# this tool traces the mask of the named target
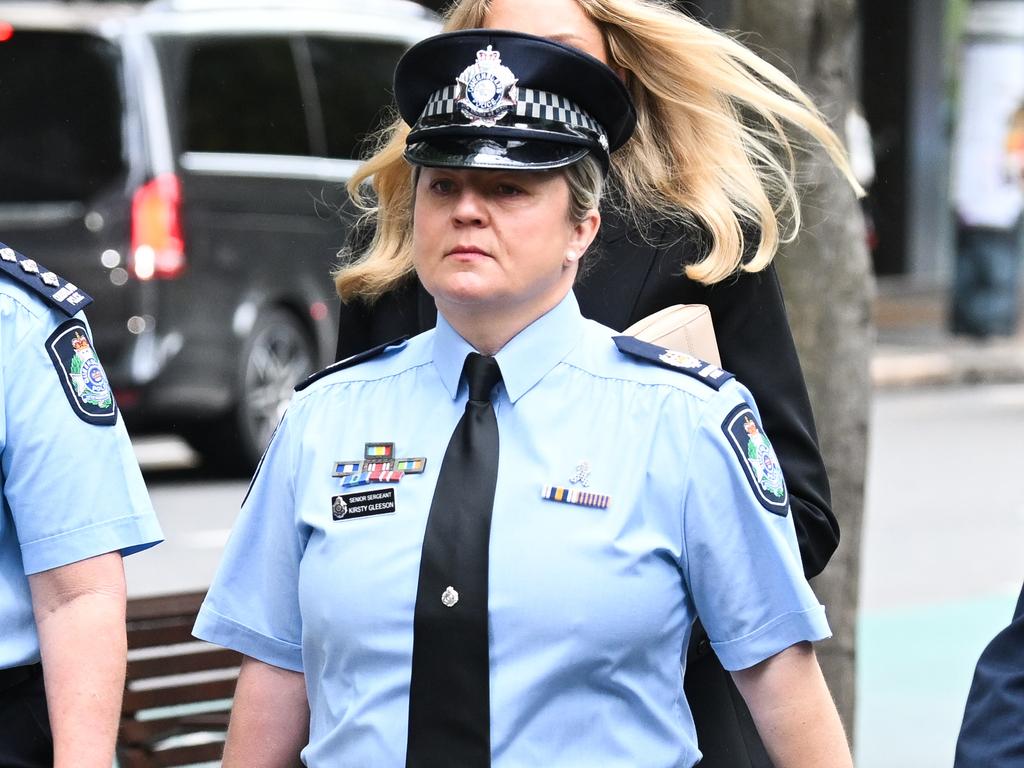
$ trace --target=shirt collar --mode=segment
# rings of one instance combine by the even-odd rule
[[[511,402],[515,402],[536,384],[575,347],[582,333],[583,321],[575,295],[571,290],[561,302],[517,334],[495,356],[501,369],[503,384]],[[466,355],[475,350],[450,325],[442,315],[438,313],[434,342],[433,361],[446,388],[453,399],[457,399],[461,374]]]

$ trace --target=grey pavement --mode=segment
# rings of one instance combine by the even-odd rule
[[[877,337],[870,370],[875,389],[861,565],[862,571],[858,635],[857,764],[863,768],[947,768],[952,762],[953,748],[976,659],[988,640],[1009,620],[1024,573],[1019,549],[1024,538],[1024,507],[1018,491],[1020,455],[1001,434],[1014,434],[1024,417],[1024,326],[1013,337],[979,340],[954,336],[948,331],[949,287],[882,278],[873,310]]]
[[[956,738],[976,660],[988,640],[1009,621],[1024,574],[1021,545],[1024,540],[1024,497],[1019,491],[1021,454],[1013,449],[1012,435],[1024,430],[1024,384],[980,384],[898,388],[876,392],[873,402],[862,546],[857,651],[857,708],[856,739],[858,768],[950,768]]]
[[[949,287],[944,285],[912,283],[900,278],[880,278],[874,311],[877,339],[872,361],[872,379],[877,389],[908,387],[984,383],[1012,383],[1024,381],[1024,322],[1015,336],[980,340],[954,336],[948,330]]]

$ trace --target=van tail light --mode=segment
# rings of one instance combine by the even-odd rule
[[[129,270],[138,280],[163,279],[174,279],[182,275],[186,267],[186,260],[180,222],[180,182],[174,174],[162,174],[154,178],[136,191],[132,204],[132,231]]]
[[[8,41],[14,36],[14,28],[9,22],[0,21],[0,44]]]

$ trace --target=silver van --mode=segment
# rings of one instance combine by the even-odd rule
[[[214,466],[238,469],[252,467],[268,440],[298,379],[333,360],[338,308],[329,274],[349,227],[344,187],[373,130],[389,120],[393,65],[410,44],[439,30],[435,15],[416,4],[399,0],[301,0],[276,3],[180,0],[139,5],[46,2],[0,3],[0,240],[73,281],[96,299],[89,312],[99,351],[130,429],[171,429],[185,436]]]

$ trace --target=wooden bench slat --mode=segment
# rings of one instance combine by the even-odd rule
[[[161,750],[156,750],[150,757],[150,765],[162,767],[169,766],[177,766],[221,760],[223,756],[224,742],[213,742],[207,744],[184,746]]]
[[[228,679],[146,690],[125,692],[122,707],[122,713],[134,713],[141,710],[187,703],[203,702],[218,699],[232,698],[237,680]]]
[[[129,650],[190,642],[195,640],[191,633],[194,620],[194,616],[190,622],[173,625],[158,626],[150,628],[129,630],[127,636]]]
[[[144,747],[170,737],[186,733],[202,732],[223,733],[227,730],[231,709],[226,708],[222,711],[208,712],[197,714],[174,716],[142,721],[134,720],[122,722],[119,734],[120,741],[124,744]]]
[[[151,761],[150,752],[147,748],[128,746],[118,742],[116,752],[116,760],[120,768],[152,768],[153,764]]]
[[[241,653],[228,649],[218,649],[214,650],[197,650],[193,652],[128,661],[126,683],[140,679],[161,677],[192,672],[237,667],[241,664]]]
[[[206,592],[192,592],[144,598],[135,598],[128,601],[126,617],[129,623],[139,620],[150,618],[164,618],[176,615],[195,617],[202,602],[205,597]]]
[[[157,768],[220,761],[223,751],[223,742],[230,714],[230,701],[234,694],[242,654],[195,640],[190,633],[206,593],[194,592],[130,600],[127,607],[129,650],[140,651],[128,664],[117,750],[119,764],[124,768]],[[171,684],[132,690],[143,680]],[[149,713],[157,718],[137,720],[139,711],[169,708]],[[169,678],[176,675],[194,676],[195,682]],[[192,734],[202,734],[198,744],[188,744]],[[228,679],[203,679],[222,676]]]

